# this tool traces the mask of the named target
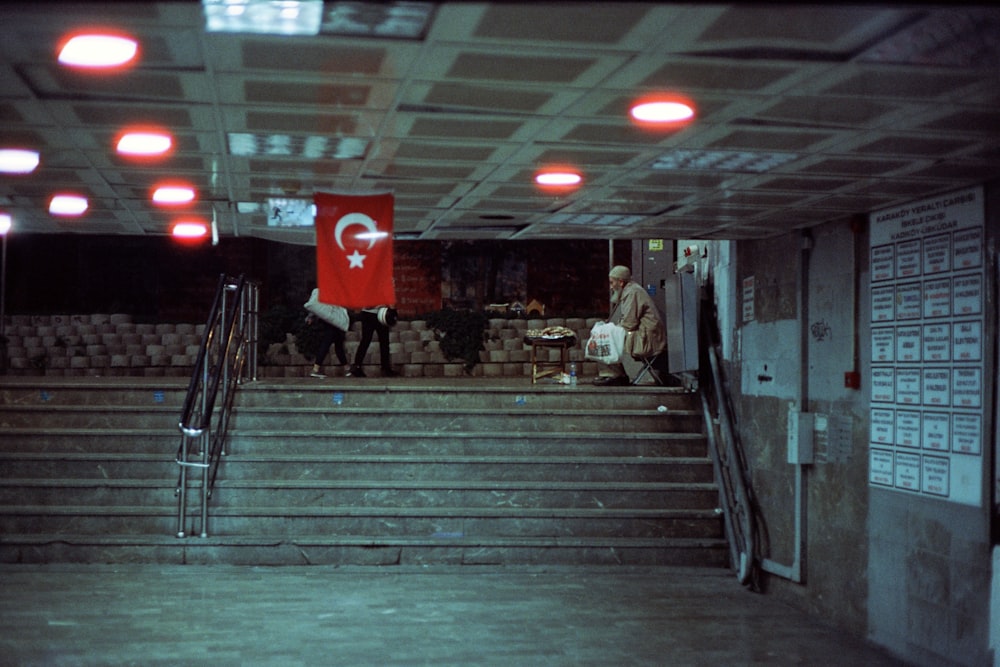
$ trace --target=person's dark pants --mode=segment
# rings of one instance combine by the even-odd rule
[[[347,357],[345,349],[345,342],[346,336],[345,332],[326,322],[320,321],[320,325],[322,329],[322,333],[317,345],[315,357],[315,365],[322,366],[331,346],[333,346],[337,357],[341,365],[347,365]]]
[[[378,321],[377,313],[361,311],[358,318],[361,322],[362,328],[360,343],[356,353],[354,366],[360,368],[362,365],[373,337],[377,332],[379,343],[380,364],[382,371],[390,371],[389,328]]]

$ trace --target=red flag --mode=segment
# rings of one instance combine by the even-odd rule
[[[353,309],[396,304],[393,278],[393,247],[392,243],[394,198],[391,193],[364,196],[315,193],[314,200],[316,207],[317,283],[320,301]]]

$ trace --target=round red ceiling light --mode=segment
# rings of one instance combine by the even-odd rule
[[[37,151],[17,148],[4,148],[0,150],[0,172],[12,174],[25,174],[33,172],[37,167],[39,163],[39,154]]]
[[[126,36],[111,34],[92,33],[94,34],[76,34],[65,41],[59,51],[58,60],[63,65],[88,69],[102,69],[122,66],[132,61],[138,52],[138,45],[136,41]]]
[[[194,189],[190,186],[183,184],[162,184],[155,187],[151,197],[153,202],[159,205],[168,206],[182,206],[192,202],[195,198],[196,194]]]
[[[175,223],[171,230],[171,234],[175,239],[183,241],[196,241],[202,239],[208,235],[208,227],[204,222],[193,220],[183,220]]]
[[[640,99],[630,108],[630,115],[633,121],[646,128],[673,128],[691,121],[695,115],[695,108],[689,101],[675,97],[654,96]]]
[[[71,194],[57,194],[50,199],[49,214],[56,216],[70,217],[82,215],[89,208],[89,202],[85,197]]]
[[[547,168],[535,174],[535,183],[543,189],[558,190],[572,189],[578,186],[582,183],[582,176],[577,170],[569,168]]]
[[[173,145],[173,140],[170,134],[162,131],[150,130],[131,130],[121,134],[116,143],[116,149],[119,154],[135,157],[155,157],[163,155],[170,151]]]

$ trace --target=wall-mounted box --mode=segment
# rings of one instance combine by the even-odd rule
[[[788,463],[796,465],[805,465],[814,463],[814,431],[815,415],[811,413],[804,413],[793,407],[788,411]]]

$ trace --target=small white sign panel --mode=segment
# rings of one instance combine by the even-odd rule
[[[920,457],[918,454],[910,454],[897,451],[895,463],[895,485],[897,488],[914,491],[920,491],[921,472]]]
[[[949,451],[950,445],[950,421],[948,413],[932,412],[925,412],[922,416],[922,447],[927,450],[944,451]]]
[[[870,483],[886,486],[892,486],[894,482],[894,454],[892,450],[872,448],[870,451]]]

